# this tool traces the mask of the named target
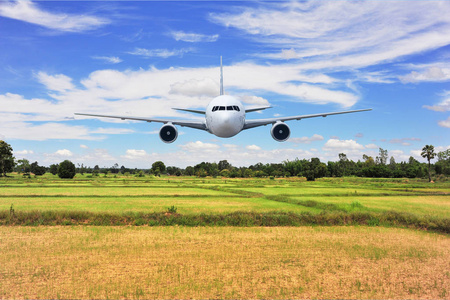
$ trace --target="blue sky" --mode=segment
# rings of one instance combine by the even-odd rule
[[[323,161],[335,161],[342,152],[357,162],[365,154],[376,157],[380,146],[398,161],[406,161],[411,156],[422,161],[420,150],[425,144],[433,144],[438,152],[450,148],[450,1],[308,1],[292,2],[224,1],[136,2],[0,1],[0,137],[13,146],[16,159],[25,158],[47,166],[68,159],[75,163],[110,167],[116,163],[129,167],[146,168],[159,159],[168,164],[183,167],[204,161],[215,162],[226,159],[236,166],[318,157]],[[173,111],[171,107],[202,109],[219,93],[219,56],[223,56],[225,92],[240,98],[247,107],[272,105],[272,109],[247,115],[247,119],[305,114],[353,109],[374,108],[371,112],[287,122],[291,129],[291,139],[281,144],[271,138],[270,125],[245,131],[232,138],[220,139],[206,132],[179,127],[179,138],[172,144],[163,144],[157,134],[162,124],[73,117],[76,112],[152,117],[199,118],[195,115]]]

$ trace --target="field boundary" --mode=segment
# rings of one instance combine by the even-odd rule
[[[224,214],[182,214],[167,212],[144,213],[138,212],[128,212],[121,214],[87,212],[83,211],[15,211],[12,206],[10,211],[0,211],[0,226],[73,226],[77,225],[100,226],[188,226],[192,227],[201,226],[236,226],[240,227],[301,226],[353,226],[357,225],[366,226],[400,227],[431,231],[450,234],[450,219],[446,218],[427,217],[391,211],[383,212],[360,212],[326,211],[316,214],[305,212],[301,213],[281,212],[244,212],[240,211]]]

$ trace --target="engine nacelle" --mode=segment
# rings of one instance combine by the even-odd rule
[[[178,132],[175,126],[170,123],[167,123],[161,127],[159,134],[161,140],[166,143],[170,143],[174,142],[177,138],[178,134]]]
[[[274,139],[279,142],[283,142],[287,140],[290,136],[290,130],[287,124],[284,123],[279,121],[274,124],[271,129],[271,134],[273,138]]]

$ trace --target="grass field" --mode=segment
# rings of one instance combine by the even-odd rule
[[[90,178],[78,175],[74,180],[61,180],[51,174],[38,178],[25,179],[18,177],[0,178],[0,225],[0,263],[0,298],[222,298],[393,298],[448,299],[450,291],[450,182],[429,183],[421,180],[395,180],[351,178],[323,179],[311,182],[296,178],[274,179],[169,178],[131,177]],[[316,226],[340,224],[348,226]]]
[[[450,216],[450,182],[431,184],[423,181],[397,180],[374,180],[357,178],[341,179],[325,179],[314,182],[307,182],[299,178],[273,180],[267,179],[232,179],[162,178],[137,178],[133,177],[111,178],[87,178],[79,175],[73,180],[61,180],[54,176],[49,175],[38,179],[4,178],[0,179],[0,210],[9,210],[12,204],[16,211],[49,210],[62,210],[119,213],[124,212],[161,212],[174,205],[181,214],[213,213],[220,214],[240,211],[265,212],[269,211],[304,212],[319,213],[329,204],[333,204],[335,209],[345,211],[371,211],[378,212],[385,211],[406,212],[422,216],[446,217]]]

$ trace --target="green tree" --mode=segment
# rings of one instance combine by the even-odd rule
[[[186,167],[185,171],[185,175],[189,176],[193,176],[195,172],[194,168],[191,166],[187,166],[189,167]]]
[[[223,161],[219,161],[218,166],[219,171],[221,171],[225,169],[229,169],[233,166],[226,160],[221,160]]]
[[[166,168],[165,164],[161,161],[157,161],[153,163],[152,166],[151,170],[153,173],[154,174],[158,176],[166,170]]]
[[[438,161],[435,165],[435,170],[437,174],[439,174],[450,175],[450,149],[447,149],[447,150],[439,152],[437,155]]]
[[[2,140],[0,140],[0,175],[5,176],[7,172],[12,172],[14,167],[14,161],[13,150],[11,146],[9,144]]]
[[[30,164],[28,160],[26,159],[22,159],[17,161],[17,165],[16,168],[19,173],[24,173],[26,174],[30,172]]]
[[[49,171],[50,173],[54,175],[57,175],[58,171],[58,166],[60,165],[56,164],[52,164],[51,166],[50,164]]]
[[[436,154],[434,151],[434,146],[432,145],[426,145],[422,150],[421,156],[428,159],[428,170],[429,182],[431,182],[431,160],[435,158]]]
[[[386,165],[388,157],[388,151],[381,148],[379,148],[379,157],[376,158],[377,162],[377,164]]]
[[[68,160],[65,160],[59,164],[58,171],[58,176],[61,178],[67,178],[72,179],[76,174],[76,169],[75,164]]]
[[[37,161],[36,161],[30,165],[30,171],[37,176],[39,176],[44,175],[46,171],[46,167],[42,166],[39,166]]]
[[[98,176],[100,172],[100,169],[98,165],[95,165],[93,171],[93,176]]]

